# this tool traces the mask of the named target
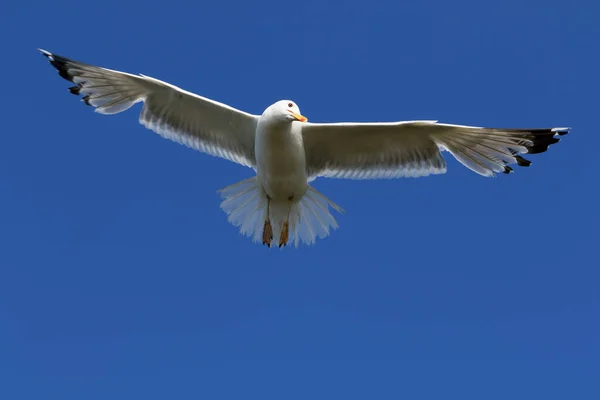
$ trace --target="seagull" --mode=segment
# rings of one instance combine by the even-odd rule
[[[499,173],[513,173],[512,165],[527,167],[532,163],[521,155],[541,153],[559,141],[559,136],[569,133],[570,128],[543,128],[521,129],[493,128],[447,124],[432,120],[361,123],[310,123],[293,100],[281,100],[267,107],[261,115],[254,115],[184,90],[171,84],[142,74],[136,75],[82,63],[38,48],[62,78],[76,84],[68,89],[73,95],[82,95],[82,101],[100,114],[115,114],[125,111],[138,102],[144,103],[138,121],[145,127],[166,138],[194,149],[254,169],[256,175],[221,189],[221,207],[228,216],[228,221],[239,229],[241,233],[264,245],[314,244],[317,238],[326,238],[338,225],[329,208],[343,214],[343,209],[311,186],[310,182],[319,177],[354,179],[383,179],[407,177],[420,177],[446,173],[446,164],[441,152],[448,152],[469,169],[482,176],[492,177]]]

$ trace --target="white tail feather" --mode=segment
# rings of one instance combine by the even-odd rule
[[[290,204],[287,200],[283,201],[270,200],[269,215],[273,231],[273,244],[278,245],[282,226],[289,211],[289,243],[293,243],[297,248],[300,242],[309,245],[314,244],[317,238],[325,238],[338,226],[336,220],[330,212],[329,206],[341,214],[344,210],[313,188],[309,186],[308,190],[300,200],[293,203],[290,211]],[[262,235],[267,213],[268,202],[266,194],[255,177],[253,177],[236,183],[218,191],[223,199],[221,207],[228,216],[228,221],[233,225],[240,228],[240,233],[246,236],[251,236],[254,241],[262,244]]]

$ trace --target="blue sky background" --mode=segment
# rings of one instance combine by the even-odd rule
[[[397,1],[383,2],[306,0],[293,2],[7,1],[0,5],[3,87],[0,102],[4,119],[0,144],[0,399],[35,399],[381,399],[595,399],[600,398],[600,346],[598,146],[600,3],[592,1]],[[67,92],[67,86],[35,48],[110,68],[149,75],[256,114],[282,97],[295,100],[311,121],[386,121],[429,118],[451,123],[508,127],[573,126],[573,133],[512,175],[486,180],[449,159],[446,176],[388,181],[317,180],[315,186],[346,209],[338,231],[312,248],[269,250],[239,235],[219,207],[218,189],[250,176],[252,171],[166,141],[137,123],[139,108],[110,117],[95,114]]]

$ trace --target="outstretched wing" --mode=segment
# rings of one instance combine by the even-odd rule
[[[513,170],[509,165],[529,166],[531,162],[523,158],[521,154],[541,153],[547,150],[548,146],[560,140],[555,136],[567,134],[571,128],[502,129],[443,124],[432,121],[408,121],[391,123],[343,123],[321,124],[305,123],[301,125],[306,154],[308,175],[313,178],[317,176],[353,179],[373,179],[426,176],[432,174],[442,174],[446,172],[446,165],[440,150],[447,150],[460,162],[468,168],[483,176],[493,176],[498,172],[509,173]]]
[[[102,114],[115,114],[126,110],[138,102],[145,102],[139,118],[141,124],[164,137],[197,150],[250,167],[255,167],[254,140],[258,117],[241,111],[224,104],[202,97],[151,77],[126,73],[103,68],[75,61],[40,49],[42,53],[58,71],[60,76],[77,85],[68,89],[75,95],[83,95],[83,101],[88,105],[95,107],[95,111]]]

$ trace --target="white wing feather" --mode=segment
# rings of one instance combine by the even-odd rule
[[[426,176],[432,174],[442,174],[446,172],[446,165],[440,150],[447,150],[460,162],[468,168],[483,176],[493,176],[498,172],[509,173],[513,171],[509,164],[530,165],[520,154],[539,153],[547,150],[548,146],[560,140],[554,136],[568,133],[570,128],[498,129],[446,124],[441,124],[434,121],[406,121],[389,123],[341,123],[319,124],[308,123],[302,124],[302,132],[307,161],[307,173],[312,178],[320,176],[325,177],[355,179],[377,179]]]
[[[162,81],[143,75],[134,75],[78,62],[40,49],[63,78],[78,85],[70,88],[71,93],[84,95],[83,100],[86,104],[95,107],[95,111],[102,114],[115,114],[126,110],[138,102],[145,102],[139,118],[142,125],[164,137],[202,152],[229,160],[248,167],[254,167],[256,163],[254,152],[254,138],[258,117],[241,111],[224,104],[199,96]]]

